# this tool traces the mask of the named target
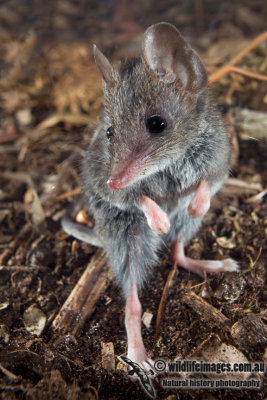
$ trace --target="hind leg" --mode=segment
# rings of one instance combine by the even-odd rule
[[[178,265],[199,275],[203,277],[203,272],[212,273],[223,272],[227,271],[229,272],[238,271],[239,267],[237,263],[233,260],[229,258],[224,260],[195,260],[186,256],[184,252],[184,246],[183,242],[177,239],[174,244],[172,253],[173,259]]]
[[[150,370],[152,362],[149,359],[143,341],[141,327],[142,329],[142,309],[138,295],[138,289],[142,287],[145,279],[148,275],[152,265],[156,264],[158,259],[156,251],[161,246],[161,240],[158,234],[152,231],[146,223],[143,217],[138,218],[138,214],[134,221],[129,213],[118,213],[116,219],[117,227],[107,233],[108,247],[107,254],[110,263],[118,280],[121,284],[126,302],[125,311],[125,324],[127,336],[127,356],[132,362],[137,363],[144,369]],[[121,225],[121,229],[116,228]]]
[[[127,356],[133,362],[137,363],[145,369],[150,370],[152,366],[152,362],[147,356],[142,337],[141,330],[141,324],[142,308],[138,296],[137,288],[136,283],[132,279],[130,292],[128,297],[126,301],[125,320],[125,324],[126,328],[127,336],[128,349]]]
[[[176,261],[178,265],[195,273],[202,276],[203,272],[212,273],[220,272],[225,271],[235,271],[239,269],[238,265],[235,261],[231,259],[219,260],[195,260],[190,258],[185,255],[184,250],[184,245],[181,240],[177,239],[174,244],[172,253],[174,261]],[[193,197],[188,207],[188,213],[195,219],[204,216],[208,210],[210,206],[210,198],[211,196],[209,183],[205,179],[199,183],[199,184]]]

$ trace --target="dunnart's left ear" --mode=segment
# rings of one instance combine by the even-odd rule
[[[191,91],[196,94],[200,92],[207,86],[208,80],[206,69],[203,63],[198,55],[185,40],[174,26],[168,23],[159,23],[149,27],[144,33],[142,43],[142,50],[144,59],[155,74],[157,74],[160,80],[166,83],[179,83],[179,86],[188,91]]]

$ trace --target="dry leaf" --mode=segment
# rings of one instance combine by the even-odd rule
[[[216,242],[222,247],[227,249],[231,249],[236,247],[236,239],[235,241],[236,233],[234,232],[232,232],[232,234],[230,238],[224,237],[226,236],[216,238]]]
[[[33,305],[30,306],[30,307],[26,309],[23,315],[23,320],[26,330],[30,333],[34,335],[40,336],[43,331],[44,328],[46,323],[46,317],[44,313],[37,306]]]

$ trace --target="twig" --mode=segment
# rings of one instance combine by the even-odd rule
[[[81,194],[82,188],[80,187],[77,188],[62,194],[58,196],[57,195],[57,200],[62,200],[72,196],[76,196],[80,194]]]
[[[239,53],[231,60],[224,66],[221,68],[216,72],[214,74],[210,75],[209,80],[210,83],[213,83],[220,78],[231,71],[231,68],[239,62],[242,58],[256,47],[262,42],[267,39],[267,31],[265,31],[257,37],[256,38],[253,42]]]
[[[250,263],[249,269],[251,270],[256,264],[258,261],[260,257],[262,252],[262,248],[259,248],[259,250],[255,260],[254,261],[250,255],[248,255],[248,256]]]
[[[253,202],[257,203],[261,202],[263,198],[267,193],[267,188],[265,189],[259,193],[253,196],[248,198],[249,199],[244,200],[245,203],[255,203]]]
[[[94,309],[97,301],[99,297],[108,285],[112,278],[112,274],[110,270],[103,270],[106,263],[103,251],[99,248],[76,285],[60,310],[53,322],[52,326],[55,330],[59,330],[63,332],[70,331],[71,334],[75,335],[84,324],[87,318],[90,316]]]
[[[98,392],[96,388],[92,386],[90,386],[89,389],[90,390],[94,393],[95,397],[95,398],[91,400],[98,400],[99,398]]]
[[[230,72],[235,72],[240,74],[243,75],[256,79],[264,81],[267,81],[267,76],[259,74],[254,73],[237,67],[233,66],[230,67]]]
[[[3,374],[7,376],[10,380],[15,381],[19,380],[20,378],[8,370],[0,363],[0,369]]]
[[[229,178],[225,181],[225,185],[233,186],[237,188],[242,188],[242,189],[250,191],[255,192],[262,190],[262,185],[259,183],[251,183],[235,178]]]
[[[34,268],[32,267],[27,266],[11,265],[5,266],[7,265],[0,265],[0,271],[18,272],[26,272],[41,271],[46,271],[47,269],[46,267],[42,266],[34,266]]]
[[[156,322],[156,326],[155,341],[157,341],[159,336],[162,317],[163,312],[165,307],[166,300],[168,295],[169,289],[171,287],[177,268],[177,263],[175,262],[169,274],[166,282],[164,287],[160,302],[158,309]]]
[[[48,117],[36,126],[35,129],[38,131],[47,129],[52,127],[56,125],[61,122],[67,122],[76,125],[88,125],[92,123],[92,118],[82,114],[67,114],[59,113],[57,114],[53,114]]]

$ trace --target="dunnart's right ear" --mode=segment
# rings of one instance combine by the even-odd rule
[[[103,80],[103,84],[104,88],[108,89],[112,87],[113,85],[112,77],[113,73],[113,68],[109,61],[104,55],[97,47],[98,46],[94,45],[93,48],[95,62],[98,69],[101,75]]]

